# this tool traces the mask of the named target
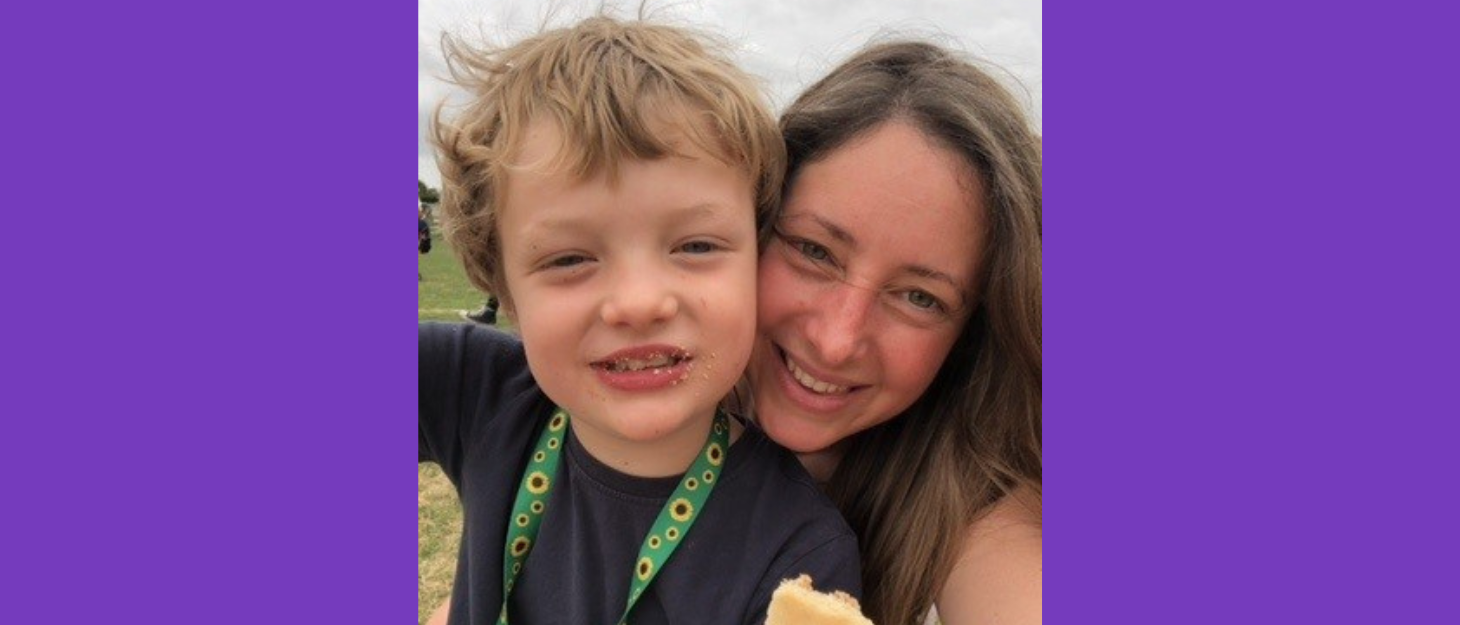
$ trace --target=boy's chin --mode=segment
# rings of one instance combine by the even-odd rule
[[[688,429],[704,429],[711,422],[717,403],[705,403],[687,405],[662,400],[649,405],[637,405],[645,402],[634,402],[628,405],[610,402],[598,409],[603,411],[589,417],[611,430],[614,436],[627,442],[648,444],[662,441]]]
[[[700,405],[689,411],[666,411],[661,414],[647,414],[641,419],[627,425],[625,435],[632,440],[650,442],[660,440],[686,430],[702,430],[707,428],[712,421],[716,404]]]

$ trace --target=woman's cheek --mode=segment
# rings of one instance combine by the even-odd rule
[[[957,334],[949,331],[933,332],[920,328],[915,335],[905,336],[900,340],[894,336],[885,336],[889,345],[899,345],[903,347],[879,351],[885,360],[883,370],[894,377],[888,385],[898,397],[896,401],[904,409],[922,395],[931,384],[951,349]]]
[[[765,332],[767,325],[772,324],[781,306],[783,297],[789,292],[785,283],[783,273],[778,265],[782,262],[776,255],[768,251],[761,256],[757,274],[757,298],[758,322],[761,326],[760,331]]]

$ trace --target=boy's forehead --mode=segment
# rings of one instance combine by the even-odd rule
[[[642,138],[626,136],[593,136],[585,128],[595,126],[577,121],[574,133],[567,133],[559,122],[550,116],[539,115],[529,120],[515,145],[508,146],[511,169],[531,169],[547,175],[559,168],[575,169],[579,159],[587,160],[594,156],[599,160],[582,169],[584,174],[592,176],[604,167],[638,159],[631,151],[630,144]],[[686,105],[677,104],[669,107],[661,107],[658,113],[644,115],[641,120],[648,139],[668,149],[667,157],[711,158],[723,161],[730,161],[722,143],[708,117]]]
[[[666,134],[659,136],[674,152],[661,157],[644,159],[625,153],[614,154],[586,170],[574,170],[581,153],[554,119],[534,119],[515,139],[516,146],[502,171],[496,187],[498,218],[520,220],[533,213],[532,219],[540,222],[546,219],[545,209],[563,202],[593,204],[602,201],[603,194],[627,184],[643,184],[644,165],[677,161],[675,180],[684,180],[682,176],[718,176],[717,171],[732,176],[742,184],[745,197],[754,199],[754,185],[744,168],[716,155],[708,154],[693,141],[672,126],[664,125]],[[692,190],[676,201],[676,208],[687,209],[685,213],[703,217],[715,213],[707,207],[722,205],[738,205],[738,198],[726,200],[699,186],[689,185]],[[667,193],[674,184],[658,184],[655,188]]]
[[[515,154],[513,160],[518,167],[536,168],[534,164],[551,162],[557,155],[557,151],[567,147],[562,145],[564,136],[562,130],[556,122],[539,118],[528,123],[519,145],[515,147]]]

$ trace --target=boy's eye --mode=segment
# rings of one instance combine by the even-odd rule
[[[587,257],[582,255],[564,255],[551,260],[546,264],[550,268],[563,268],[575,266],[587,261]]]
[[[706,241],[691,241],[680,246],[679,250],[689,254],[707,254],[716,250],[717,246],[713,243]]]

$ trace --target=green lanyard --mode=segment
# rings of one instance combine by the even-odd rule
[[[626,607],[618,622],[623,625],[638,599],[670,557],[702,508],[719,477],[728,446],[729,426],[726,414],[717,410],[710,433],[704,447],[664,506],[641,547],[632,576]],[[565,442],[569,419],[567,412],[558,407],[538,441],[523,477],[508,525],[503,574],[503,603],[497,624],[506,625],[508,621],[508,601],[516,579],[533,547],[557,471],[561,449]]]

